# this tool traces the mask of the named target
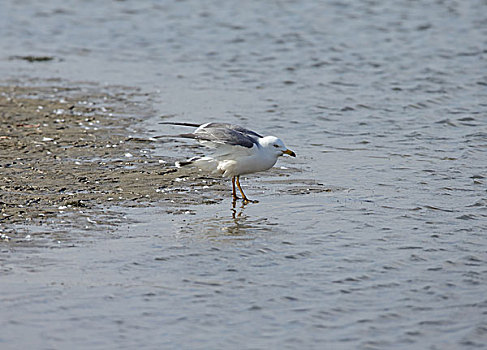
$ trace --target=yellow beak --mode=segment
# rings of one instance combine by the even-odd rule
[[[288,149],[287,148],[284,152],[283,150],[283,153],[293,157],[296,157],[296,154],[292,151]]]

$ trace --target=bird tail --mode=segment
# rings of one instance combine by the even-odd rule
[[[194,157],[184,161],[177,161],[175,164],[176,167],[179,168],[186,166],[193,166],[203,171],[213,174],[221,174],[218,168],[218,161],[211,157],[205,157]]]
[[[189,134],[163,135],[161,135],[153,136],[152,139],[171,138],[184,138],[197,139],[201,138],[196,134],[193,134],[189,133]]]
[[[175,164],[176,167],[179,168],[190,165],[194,165],[195,162],[201,158],[202,157],[195,157],[182,161],[176,161]]]
[[[206,156],[198,159],[194,161],[195,166],[196,166],[201,170],[212,173],[218,173],[218,164],[219,162],[215,159],[211,157]]]
[[[193,164],[194,162],[190,160],[185,160],[187,161],[176,161],[175,164],[176,167],[179,168],[189,165]]]

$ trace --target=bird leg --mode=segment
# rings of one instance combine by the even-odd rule
[[[235,182],[236,178],[234,175],[232,178],[232,186],[233,190],[232,195],[234,203],[238,198],[237,194],[236,193],[236,189]]]
[[[246,204],[250,202],[255,203],[259,202],[255,200],[252,200],[248,199],[246,195],[244,193],[242,188],[240,184],[239,177],[240,176],[236,176],[236,184],[239,190],[242,195],[244,204]]]

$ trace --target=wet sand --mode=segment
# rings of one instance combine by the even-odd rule
[[[110,92],[101,92],[95,88],[89,89],[77,87],[69,88],[56,86],[40,87],[11,85],[0,87],[0,166],[1,170],[0,189],[0,229],[4,240],[16,238],[17,228],[26,225],[42,226],[48,224],[50,232],[55,231],[61,220],[65,223],[67,216],[71,227],[83,228],[89,221],[110,225],[120,221],[124,208],[159,202],[169,207],[173,204],[215,203],[225,195],[226,187],[222,181],[201,175],[191,169],[175,169],[173,160],[150,155],[155,143],[143,135],[143,130],[134,127],[141,121],[123,114],[138,92],[117,88]],[[194,191],[204,186],[205,192]]]

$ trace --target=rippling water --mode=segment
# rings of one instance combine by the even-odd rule
[[[0,74],[6,79],[60,78],[64,81],[84,81],[140,87],[152,95],[150,102],[160,115],[175,115],[175,119],[199,122],[221,119],[278,135],[299,155],[297,159],[283,159],[273,171],[244,180],[249,196],[260,199],[259,204],[233,208],[229,200],[213,205],[177,208],[182,215],[169,214],[163,207],[127,213],[140,221],[109,235],[102,230],[86,238],[73,238],[74,246],[48,250],[30,247],[2,248],[1,348],[277,348],[389,349],[406,348],[442,349],[481,348],[487,343],[486,231],[487,213],[486,173],[487,149],[487,5],[485,1],[190,1],[21,1],[0,4]],[[187,157],[191,151],[160,148],[154,156]],[[14,58],[25,55],[50,56],[52,61],[31,63]],[[154,133],[168,132],[153,117],[146,121]]]

